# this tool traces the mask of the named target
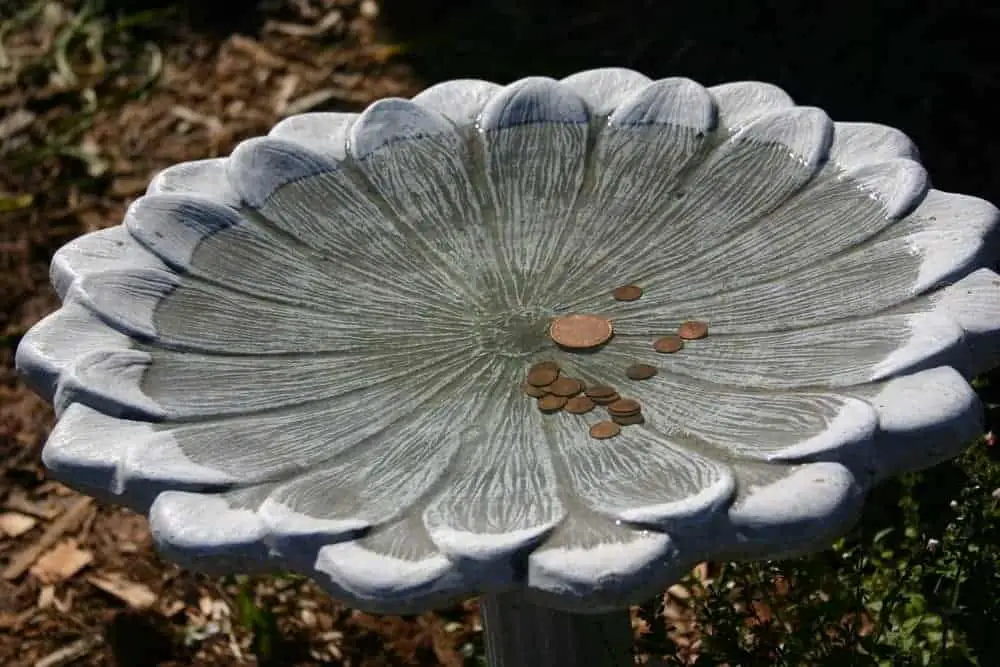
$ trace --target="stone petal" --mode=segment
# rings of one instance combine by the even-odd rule
[[[214,158],[175,164],[161,171],[153,178],[147,189],[147,194],[193,194],[203,196],[221,204],[236,208],[241,205],[241,198],[230,182],[227,173],[227,158]]]
[[[1000,365],[1000,275],[989,269],[981,269],[929,296],[926,301],[926,307],[937,309],[942,308],[954,318],[965,332],[965,343],[969,351],[966,366],[955,366],[969,378],[992,370]]]
[[[148,268],[163,269],[167,267],[162,262],[149,252],[130,235],[124,226],[118,225],[80,236],[59,248],[54,254],[50,267],[50,279],[60,299],[64,299],[71,286],[83,276],[111,269]]]
[[[285,480],[318,468],[321,464],[362,443],[375,439],[423,409],[430,398],[451,387],[469,372],[467,364],[450,365],[418,376],[410,375],[390,386],[373,386],[325,400],[306,402],[244,416],[209,418],[155,424],[111,417],[79,403],[67,403],[43,453],[47,464],[59,478],[67,481],[97,479],[119,502],[134,508],[145,508],[160,491],[175,489],[209,490]],[[104,457],[115,459],[113,464],[102,463]],[[99,475],[90,471],[96,468],[106,471]]]
[[[564,364],[567,373],[578,374],[590,384],[611,384],[623,395],[639,399],[649,424],[664,436],[721,461],[743,458],[771,461],[808,459],[847,460],[868,449],[878,427],[878,416],[874,408],[863,400],[844,393],[819,390],[769,391],[721,386],[671,373],[661,373],[649,379],[637,381],[626,378],[622,369],[632,362],[623,355],[610,351],[581,362],[579,370],[570,362]]]
[[[748,468],[738,467],[741,494],[729,512],[728,529],[719,529],[714,535],[705,536],[715,544],[715,559],[784,559],[823,548],[849,528],[860,514],[864,499],[864,490],[847,467],[834,462],[819,462],[798,466],[770,466],[765,470],[754,471]]]
[[[413,102],[425,108],[442,114],[460,127],[466,127],[474,125],[482,109],[491,97],[502,90],[502,86],[488,81],[468,79],[441,82],[429,87],[413,98]]]
[[[434,543],[450,558],[484,563],[483,568],[500,581],[510,581],[515,577],[513,557],[543,540],[564,517],[566,510],[560,497],[557,473],[545,435],[548,424],[531,399],[521,394],[513,377],[508,377],[483,388],[476,396],[481,405],[489,406],[480,423],[467,430],[462,450],[454,459],[447,482],[429,502],[423,514],[423,520]]]
[[[624,327],[618,329],[610,349],[628,363],[648,363],[658,366],[662,372],[676,373],[716,384],[771,389],[786,389],[800,387],[842,387],[865,383],[939,365],[966,364],[968,356],[963,330],[941,307],[935,310],[884,314],[851,320],[838,321],[810,328],[752,334],[713,335],[698,341],[689,341],[681,353],[664,355],[653,352],[652,343],[658,336],[675,329],[680,322],[675,320],[670,327],[660,327],[653,323],[641,333]],[[712,317],[705,314],[691,313],[692,318]]]
[[[830,155],[832,161],[844,169],[853,169],[864,165],[901,158],[917,161],[920,157],[917,148],[906,134],[895,128],[873,123],[851,122],[837,122],[835,126],[835,133]]]
[[[434,393],[424,392],[425,408],[398,417],[379,432],[317,465],[310,471],[279,483],[261,505],[259,512],[269,527],[274,547],[292,561],[312,566],[322,546],[359,536],[361,532],[396,522],[408,516],[418,515],[429,494],[447,484],[447,475],[458,452],[468,455],[469,439],[468,431],[478,429],[484,404],[476,400],[477,387],[484,387],[497,380],[496,364],[489,364]]]
[[[407,240],[407,252],[419,261],[425,273],[436,273],[454,295],[469,308],[489,294],[498,293],[505,281],[499,267],[499,258],[488,237],[480,202],[470,174],[472,157],[462,134],[445,116],[410,101],[399,99],[385,99],[372,104],[360,117],[352,129],[350,144],[356,167],[367,183],[369,193],[398,225],[400,232]]]
[[[897,474],[927,468],[958,455],[983,432],[983,407],[975,392],[959,372],[949,367],[939,367],[877,383],[847,390],[872,404],[878,412],[879,431],[873,444],[855,466],[873,476],[870,485]]]
[[[512,84],[492,98],[483,109],[479,125],[483,153],[488,241],[499,254],[508,302],[527,304],[539,296],[539,283],[536,276],[549,270],[557,251],[574,236],[572,218],[587,167],[587,140],[590,118],[586,103],[568,88],[551,79],[532,77]]]
[[[662,212],[670,207],[673,195],[681,185],[680,176],[694,161],[702,159],[717,121],[714,102],[706,90],[688,78],[669,78],[652,83],[635,91],[620,103],[597,136],[592,152],[592,181],[586,185],[572,227],[574,240],[563,243],[541,279],[544,292],[552,294],[580,294],[581,289],[601,279],[600,296],[606,298],[608,285],[615,285],[621,278],[623,258],[614,254],[623,242],[636,236],[651,237],[661,233],[663,222]]]
[[[732,474],[725,464],[663,434],[655,423],[623,428],[617,437],[605,440],[593,439],[588,432],[590,424],[600,420],[597,416],[584,420],[561,415],[546,425],[545,431],[569,491],[591,510],[612,519],[658,526],[668,530],[711,521],[728,503],[735,489]]]
[[[300,306],[368,322],[384,315],[392,318],[405,308],[418,320],[422,315],[436,321],[444,321],[455,316],[453,309],[435,307],[433,294],[422,297],[410,284],[400,284],[388,267],[373,266],[359,260],[349,261],[343,261],[335,263],[269,228],[231,209],[189,196],[160,195],[143,197],[132,204],[125,216],[125,227],[140,243],[177,271],[246,294],[292,306]]]
[[[334,160],[342,160],[347,154],[347,137],[351,127],[358,117],[356,113],[328,112],[311,112],[291,116],[280,121],[269,131],[268,136],[273,138],[291,142]]]
[[[539,603],[572,611],[597,612],[621,609],[623,594],[627,593],[638,600],[651,598],[684,575],[691,564],[680,557],[677,546],[666,534],[632,526],[575,510],[543,545],[533,552],[528,559],[528,595],[537,598]]]
[[[175,421],[256,413],[290,406],[349,399],[353,393],[389,386],[452,364],[465,365],[475,356],[473,350],[456,339],[455,345],[416,342],[401,349],[386,349],[378,345],[330,354],[278,355],[267,356],[203,354],[162,349],[92,348],[77,357],[64,369],[54,403],[58,415],[72,403],[83,403],[110,415],[123,418],[156,421]]]
[[[652,82],[647,76],[626,68],[600,68],[577,73],[562,79],[559,83],[572,90],[586,102],[595,117],[608,116],[631,95]]]
[[[411,327],[425,341],[455,341],[459,335],[445,323],[407,311],[402,304],[395,315],[365,315],[365,310],[344,308],[340,313],[319,312],[309,307],[269,301],[168,271],[146,269],[126,272],[111,271],[85,276],[69,292],[114,328],[144,342],[175,349],[223,354],[340,353],[385,346],[385,340]]]
[[[18,345],[15,360],[16,368],[29,385],[44,398],[51,402],[55,396],[60,376],[74,361],[96,349],[127,349],[133,344],[129,337],[107,326],[93,312],[76,302],[70,301],[38,322],[27,332]]]
[[[792,98],[783,90],[773,84],[751,81],[725,83],[708,89],[717,103],[722,126],[731,132],[736,132],[766,114],[795,107]]]

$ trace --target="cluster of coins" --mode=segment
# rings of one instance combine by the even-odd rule
[[[598,439],[610,438],[618,434],[622,426],[640,424],[644,421],[638,401],[621,397],[616,389],[610,386],[597,384],[588,386],[581,380],[562,375],[560,367],[555,362],[545,361],[533,365],[529,370],[522,388],[527,395],[537,399],[537,407],[543,412],[551,414],[560,411],[580,415],[588,413],[600,405],[606,409],[611,419],[598,422],[590,427],[591,436]]]
[[[609,438],[619,434],[622,426],[641,424],[644,420],[639,401],[620,397],[616,389],[607,385],[586,386],[582,380],[561,375],[561,369],[555,362],[545,361],[532,365],[522,388],[527,395],[537,399],[538,408],[544,413],[554,413],[563,410],[572,414],[586,414],[599,405],[604,406],[611,419],[594,423],[590,429],[591,436],[598,439]],[[570,314],[554,319],[549,328],[549,337],[564,349],[579,350],[594,349],[607,343],[613,335],[613,325],[610,320],[596,315],[582,314]],[[682,349],[686,340],[696,340],[708,336],[708,324],[702,321],[690,320],[682,323],[676,333],[661,337],[652,344],[657,353],[674,353]],[[639,381],[651,378],[659,372],[653,365],[637,363],[625,368],[625,374],[629,379]],[[630,284],[619,287],[611,292],[614,299],[627,302],[638,300],[643,292],[639,286]]]

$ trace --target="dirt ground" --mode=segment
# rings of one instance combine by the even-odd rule
[[[461,3],[354,0],[295,0],[263,2],[260,10],[229,13],[210,0],[171,14],[156,2],[2,2],[0,37],[0,577],[0,663],[3,667],[245,665],[266,654],[271,665],[442,665],[458,667],[483,652],[475,603],[412,618],[374,617],[335,604],[308,582],[296,579],[214,580],[187,572],[156,557],[144,518],[91,500],[47,479],[39,454],[52,422],[51,408],[20,384],[13,369],[13,354],[24,331],[58,304],[48,281],[48,262],[56,248],[82,233],[119,223],[124,211],[157,171],[179,161],[225,155],[239,140],[261,134],[284,115],[309,110],[357,110],[380,96],[411,96],[436,79],[467,75],[504,80],[526,73],[562,74],[586,65],[659,63],[649,74],[683,73],[709,84],[728,79],[759,78],[797,86],[805,96],[850,113],[870,110],[876,117],[840,118],[895,123],[914,133],[948,188],[997,199],[997,171],[976,110],[983,106],[990,77],[970,68],[961,84],[944,84],[930,55],[911,52],[904,79],[879,99],[880,79],[858,80],[849,68],[831,86],[854,87],[856,96],[843,103],[824,97],[824,82],[802,76],[793,57],[784,62],[780,43],[758,44],[765,67],[745,70],[736,33],[720,36],[714,61],[705,60],[702,36],[676,33],[669,49],[634,35],[643,18],[629,15],[652,6],[639,0],[616,4],[611,22],[608,10],[563,17],[556,3],[510,2],[470,17]],[[639,646],[656,653],[657,601],[634,617]],[[937,105],[906,127],[929,95],[931,102],[961,94],[967,113]],[[271,613],[255,616],[255,635],[235,618],[249,600]],[[531,72],[532,56],[549,48],[547,63]],[[505,48],[485,49],[490,29]],[[947,151],[939,131],[954,139]],[[430,67],[428,53],[443,49]],[[927,93],[927,76],[938,88]]]

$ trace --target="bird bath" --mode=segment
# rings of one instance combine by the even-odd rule
[[[822,548],[857,519],[866,491],[882,478],[947,460],[981,433],[980,406],[967,380],[996,365],[1000,348],[1000,278],[991,271],[998,211],[984,200],[932,190],[912,144],[899,130],[868,123],[837,123],[767,83],[741,82],[706,88],[684,77],[654,81],[629,70],[604,68],[562,79],[528,78],[504,87],[473,79],[438,84],[410,100],[381,99],[361,113],[311,113],[284,119],[266,137],[245,141],[227,158],[179,164],[160,173],[118,226],[81,236],[56,252],[51,279],[64,304],[25,335],[16,355],[21,372],[56,408],[58,421],[42,455],[53,475],[78,489],[147,514],[159,551],[182,565],[213,573],[290,570],[306,574],[343,602],[372,612],[411,613],[481,594],[489,659],[495,667],[631,665],[628,606],[666,588],[701,560],[778,558]],[[524,381],[529,369],[543,362],[559,369],[563,384]],[[623,398],[617,413],[602,398]]]

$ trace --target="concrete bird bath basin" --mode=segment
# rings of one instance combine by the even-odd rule
[[[702,559],[778,558],[824,547],[858,516],[867,490],[882,478],[951,458],[981,432],[979,404],[967,380],[996,365],[1000,348],[1000,277],[989,271],[998,211],[986,201],[932,189],[911,142],[900,131],[869,123],[836,123],[767,83],[741,82],[706,88],[684,77],[654,81],[629,70],[605,68],[562,79],[530,78],[505,86],[470,80],[442,83],[409,100],[379,100],[361,114],[313,113],[289,118],[224,158],[181,164],[160,173],[118,226],[77,238],[55,254],[51,278],[64,304],[23,338],[16,361],[29,382],[56,406],[58,422],[42,454],[51,473],[72,486],[147,514],[160,551],[183,565],[212,573],[290,569],[310,576],[345,603],[375,612],[415,612],[481,593],[492,665],[630,665],[627,606],[667,587]]]

